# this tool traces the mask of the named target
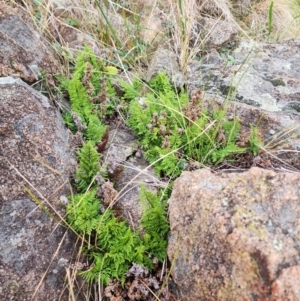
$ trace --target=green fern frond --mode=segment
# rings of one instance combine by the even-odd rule
[[[160,72],[149,82],[149,86],[157,93],[161,93],[160,92],[164,94],[169,92],[172,91],[173,93],[174,89],[170,83],[170,81],[168,77],[165,72]]]
[[[99,221],[99,202],[95,196],[95,190],[94,190],[81,194],[76,194],[71,200],[67,207],[68,220],[70,224],[74,230],[81,234],[86,234],[90,235],[92,231],[96,229],[98,225]]]
[[[167,241],[166,237],[169,231],[169,226],[168,221],[166,215],[166,204],[165,200],[161,200],[158,196],[149,191],[142,185],[141,186],[140,201],[143,214],[141,219],[141,223],[142,227],[146,232],[143,238],[144,244],[149,252],[160,260],[164,259],[166,255],[166,249]]]
[[[135,77],[132,82],[132,84],[130,84],[122,80],[119,81],[122,87],[123,93],[124,93],[123,98],[127,100],[133,100],[137,98],[140,94],[139,92],[142,86],[142,82],[136,77]]]
[[[98,116],[94,115],[89,115],[88,120],[87,130],[85,131],[85,135],[89,141],[93,142],[94,145],[101,140],[102,137],[106,130],[107,126],[106,126],[99,120]]]
[[[244,148],[241,148],[233,144],[230,144],[226,146],[226,147],[219,150],[214,151],[211,155],[212,161],[214,163],[218,161],[221,161],[228,156],[235,153],[242,153],[246,151],[248,149]]]
[[[100,167],[99,162],[100,158],[100,154],[95,150],[93,142],[89,141],[83,145],[79,153],[78,152],[79,162],[79,167],[76,171],[76,176],[78,181],[77,186],[81,191],[85,191],[89,186],[91,184],[92,180],[96,174],[100,171]]]
[[[77,128],[75,124],[71,113],[66,110],[63,110],[62,115],[63,119],[63,123],[70,129],[73,134],[75,134],[77,130]]]
[[[86,87],[84,87],[79,79],[73,78],[70,82],[68,88],[68,92],[70,96],[71,103],[71,107],[72,111],[76,112],[82,119],[85,124],[87,123],[88,116],[90,116],[93,108],[92,105],[89,100],[88,95],[86,91]]]

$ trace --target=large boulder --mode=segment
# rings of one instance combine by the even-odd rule
[[[234,50],[232,54],[227,56],[224,54],[223,58],[228,58],[223,61],[217,58],[217,54],[209,55],[200,62],[194,62],[190,64],[187,71],[188,77],[188,84],[226,97],[244,103],[270,111],[292,111],[298,113],[300,112],[299,97],[300,90],[299,86],[300,76],[299,50],[300,43],[300,39],[294,39],[276,44],[256,43],[252,41],[242,40],[238,48]],[[213,61],[209,57],[214,57]]]
[[[239,46],[231,55],[227,56],[227,62],[217,51],[212,51],[200,62],[194,61],[189,63],[187,71],[189,93],[197,89],[202,89],[204,103],[209,106],[214,103],[223,103],[228,108],[227,116],[238,116],[242,126],[242,133],[239,138],[250,135],[252,126],[257,126],[260,139],[265,143],[263,152],[273,159],[280,161],[280,166],[284,162],[290,166],[300,168],[300,149],[299,130],[300,118],[299,85],[300,79],[298,50],[300,43],[300,39],[295,39],[276,44],[253,43],[249,41],[242,41]]]
[[[231,301],[254,300],[277,301],[299,301],[300,287],[300,259],[299,255],[300,233],[300,198],[299,193],[300,173],[279,173],[254,167],[248,171],[241,173],[228,173],[214,174],[209,169],[204,169],[193,172],[183,172],[182,176],[175,181],[172,195],[169,201],[170,222],[171,230],[169,239],[168,256],[173,265],[172,276],[178,287],[181,301],[207,300]]]
[[[63,212],[59,199],[64,200],[66,195],[70,193],[68,179],[75,163],[70,149],[68,135],[59,114],[47,98],[29,86],[21,80],[10,77],[0,78],[0,210],[1,214],[0,231],[0,300],[41,300],[46,301],[58,300],[62,290],[65,265],[71,257],[72,243],[70,235],[65,227],[59,226]]]
[[[58,62],[47,47],[41,36],[34,30],[34,26],[29,15],[25,13],[25,11],[21,9],[8,6],[2,1],[0,5],[0,76],[13,76],[22,78],[26,82],[31,83],[37,80],[42,76],[42,71],[48,80],[48,83],[52,83],[53,75],[58,72],[59,66]]]

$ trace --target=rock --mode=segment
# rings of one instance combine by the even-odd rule
[[[221,95],[233,97],[234,100],[264,109],[270,111],[289,111],[300,112],[299,100],[300,86],[300,66],[299,60],[300,56],[297,50],[300,45],[300,39],[295,39],[276,44],[254,43],[250,41],[242,41],[239,47],[233,51],[231,60],[217,65],[206,63],[201,66],[201,63],[195,63],[189,65],[188,72],[188,81],[192,86],[201,87],[211,92],[215,92]]]
[[[215,52],[211,52],[200,62],[194,61],[189,64],[187,69],[188,87],[190,93],[198,88],[203,89],[204,101],[208,106],[215,103],[226,103],[228,110],[228,116],[238,116],[241,122],[243,131],[250,133],[251,129],[250,125],[256,125],[260,133],[259,135],[265,146],[265,153],[270,153],[272,158],[277,158],[297,168],[300,167],[300,158],[298,154],[300,149],[299,130],[300,115],[298,111],[300,107],[298,96],[300,92],[299,87],[300,77],[298,59],[299,55],[296,50],[300,44],[300,39],[296,39],[277,44],[253,44],[244,40],[232,54],[232,66]]]
[[[200,0],[196,0],[197,6],[198,4],[199,9],[203,15],[207,15],[213,17],[227,17],[231,16],[230,8],[228,4],[228,1],[224,0],[220,0],[216,2],[215,0],[208,0],[204,1]]]
[[[58,300],[62,291],[65,268],[62,263],[71,259],[73,239],[66,229],[58,225],[59,220],[57,214],[63,215],[63,211],[58,198],[69,194],[68,179],[75,163],[72,154],[69,149],[68,136],[58,112],[50,103],[47,98],[27,85],[21,80],[10,77],[0,78],[0,210],[1,214],[0,229],[0,300],[42,300],[46,301]]]
[[[248,171],[241,173],[228,173],[214,174],[209,169],[204,169],[193,172],[183,172],[182,176],[175,181],[172,195],[169,201],[170,223],[171,230],[169,239],[168,256],[173,265],[172,276],[177,285],[182,301],[214,300],[226,301],[259,300],[272,301],[299,300],[300,274],[300,259],[299,255],[300,233],[300,200],[299,193],[300,173],[279,173],[254,167]]]
[[[149,190],[156,192],[159,187],[165,187],[164,183],[157,178],[152,167],[149,167],[149,163],[139,154],[138,146],[134,135],[127,129],[120,128],[110,130],[109,135],[109,140],[107,144],[107,148],[104,154],[104,161],[113,177],[113,179],[116,184],[116,189],[120,192],[115,203],[115,208],[119,213],[128,223],[133,229],[137,229],[139,225],[139,221],[141,217],[141,212],[139,204],[139,196],[141,191],[140,186],[142,184]]]
[[[124,169],[117,184],[117,187],[120,192],[116,203],[117,207],[121,209],[122,216],[126,219],[128,223],[133,229],[137,230],[140,225],[139,221],[141,217],[142,213],[140,207],[140,200],[139,196],[141,192],[140,185],[144,185],[146,189],[151,191],[156,194],[159,188],[163,188],[167,186],[164,182],[160,181],[155,174],[152,167],[149,167],[149,163],[142,157],[133,157],[125,162],[124,163]]]
[[[69,53],[75,58],[76,58],[78,51],[83,49],[86,44],[97,56],[102,57],[107,57],[108,51],[99,48],[97,44],[96,40],[87,34],[76,28],[66,24],[63,18],[57,17],[48,25],[52,35],[61,46],[64,51]]]
[[[251,12],[251,6],[258,3],[259,2],[261,2],[261,0],[231,0],[232,6],[232,10],[238,18],[242,18],[250,14]]]
[[[203,49],[208,52],[214,49],[219,50],[221,47],[226,46],[233,44],[236,38],[239,31],[238,27],[235,22],[231,19],[225,20],[215,19],[211,18],[201,17],[196,24],[192,32],[191,42],[192,46],[198,38],[199,41],[199,36],[201,37]]]
[[[141,36],[144,42],[152,46],[151,47],[155,48],[162,39],[163,37],[162,32],[163,34],[163,29],[161,17],[161,11],[156,7],[152,7],[145,16],[144,14],[143,17],[141,21]]]
[[[40,35],[35,31],[30,17],[23,10],[16,8],[12,8],[1,1],[0,6],[0,59],[1,63],[0,70],[0,76],[16,76],[21,78],[28,83],[32,83],[40,78],[43,70],[48,80],[48,84],[51,84],[53,79],[52,76],[59,71],[58,63],[50,51],[45,45]]]
[[[185,78],[183,74],[180,70],[180,67],[177,61],[176,54],[172,51],[168,49],[163,46],[159,46],[151,59],[148,69],[146,78],[148,82],[152,78],[159,72],[163,71],[167,74],[170,79],[171,83],[175,86],[179,88],[183,86],[185,82]]]
[[[234,12],[235,15],[239,18],[245,17],[246,16],[251,13],[251,5],[255,4],[258,1],[252,0],[232,0],[230,1],[232,4],[232,8]]]
[[[52,196],[54,187],[59,188],[62,184],[61,191],[65,188],[70,172],[73,168],[72,156],[69,149],[68,139],[68,135],[57,110],[52,106],[47,98],[20,80],[10,77],[0,78],[1,117],[0,130],[1,148],[0,152],[1,158],[1,165],[2,171],[10,172],[10,176],[2,173],[1,178],[1,189],[0,196],[2,201],[8,201],[14,199],[20,199],[27,195],[24,191],[22,185],[29,185],[45,197]]]

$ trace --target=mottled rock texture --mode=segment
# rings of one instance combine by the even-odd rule
[[[109,130],[109,139],[107,144],[107,148],[104,153],[104,161],[108,167],[108,172],[112,175],[115,187],[119,193],[115,201],[115,208],[118,212],[128,223],[133,229],[137,229],[140,225],[139,221],[141,217],[141,213],[140,200],[139,196],[141,192],[141,183],[149,190],[156,192],[158,187],[165,187],[165,183],[159,180],[155,174],[152,167],[149,167],[149,163],[144,159],[139,149],[134,136],[130,130],[122,128],[118,128]]]
[[[0,76],[16,76],[21,78],[26,82],[31,83],[40,78],[43,70],[50,84],[52,80],[52,75],[58,72],[59,66],[57,61],[52,54],[41,37],[34,29],[34,25],[31,20],[31,16],[27,15],[22,9],[9,7],[2,1],[0,5]]]
[[[146,76],[148,81],[153,77],[159,73],[157,72],[165,72],[169,77],[172,84],[177,87],[183,87],[185,80],[183,73],[180,71],[180,67],[177,60],[176,54],[172,51],[164,46],[160,46],[155,52],[150,62]]]
[[[240,44],[238,48],[234,50],[230,57],[223,56],[223,63],[219,60],[217,64],[207,58],[200,62],[190,64],[187,70],[189,84],[217,94],[225,96],[231,99],[270,111],[292,111],[299,114],[300,110],[299,98],[300,90],[300,55],[298,50],[300,46],[300,39],[298,38],[275,44],[255,43],[244,39]],[[216,60],[215,52],[214,56]]]
[[[62,291],[64,272],[64,266],[71,257],[73,247],[66,229],[58,225],[57,213],[63,216],[62,208],[59,202],[59,196],[69,194],[68,178],[73,169],[73,157],[69,150],[68,135],[58,113],[45,96],[34,90],[21,80],[10,77],[0,78],[0,210],[1,214],[0,227],[0,300],[41,300],[46,301],[58,300]],[[43,211],[37,203],[38,199],[43,205]]]
[[[239,29],[236,24],[232,19],[224,20],[202,17],[197,20],[197,22],[192,31],[191,44],[192,45],[198,40],[202,41],[202,49],[205,51],[210,51],[214,49],[219,49],[224,46],[228,46],[228,44],[233,43],[237,36]]]
[[[229,173],[213,174],[209,169],[204,169],[194,172],[184,172],[180,178],[176,180],[169,204],[171,231],[169,241],[168,254],[169,258],[174,264],[172,274],[180,292],[181,301],[213,301],[217,300],[222,301],[262,300],[267,301],[297,301],[300,297],[300,258],[299,254],[300,236],[300,197],[299,193],[300,179],[300,173],[279,173],[255,167],[244,173]]]

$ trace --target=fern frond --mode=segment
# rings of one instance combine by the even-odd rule
[[[98,225],[99,221],[99,200],[95,196],[95,190],[93,190],[82,194],[78,194],[73,197],[67,207],[67,218],[72,228],[76,231],[81,234],[86,234],[90,235],[92,231],[96,229]]]
[[[212,161],[214,163],[218,161],[221,161],[228,156],[235,153],[242,153],[246,151],[248,149],[244,148],[241,148],[233,144],[229,144],[224,148],[218,149],[220,150],[213,151],[211,155]]]
[[[92,105],[89,100],[86,90],[86,87],[83,86],[79,79],[73,78],[70,82],[68,88],[68,92],[70,96],[71,104],[72,111],[76,112],[82,119],[85,123],[86,124],[88,116],[91,114],[92,110]]]
[[[123,80],[121,80],[119,81],[122,87],[122,89],[124,93],[123,98],[129,100],[133,100],[137,98],[140,94],[139,92],[142,86],[142,82],[136,77],[135,77],[132,82],[132,84],[128,83]]]
[[[161,93],[159,92],[166,93],[172,91],[174,91],[169,79],[165,72],[160,72],[149,82],[149,86],[157,93]]]
[[[100,158],[100,154],[95,150],[93,142],[89,141],[83,145],[79,153],[78,152],[79,162],[79,167],[76,171],[76,175],[78,182],[77,186],[81,191],[85,191],[87,189],[95,175],[100,171],[100,167],[99,162]]]
[[[166,237],[169,230],[169,225],[167,220],[165,206],[166,208],[166,203],[160,200],[158,196],[149,191],[142,185],[141,186],[140,201],[143,214],[141,219],[141,223],[142,227],[146,232],[143,238],[144,244],[149,252],[160,260],[164,259],[166,255],[166,251],[167,239]]]
[[[63,110],[62,115],[63,119],[63,123],[70,129],[73,134],[75,134],[77,130],[77,128],[75,124],[71,113],[66,110]]]
[[[89,141],[93,142],[94,145],[101,140],[102,137],[105,132],[107,127],[99,120],[98,116],[94,115],[89,115],[88,120],[87,130],[85,131],[85,135]]]

